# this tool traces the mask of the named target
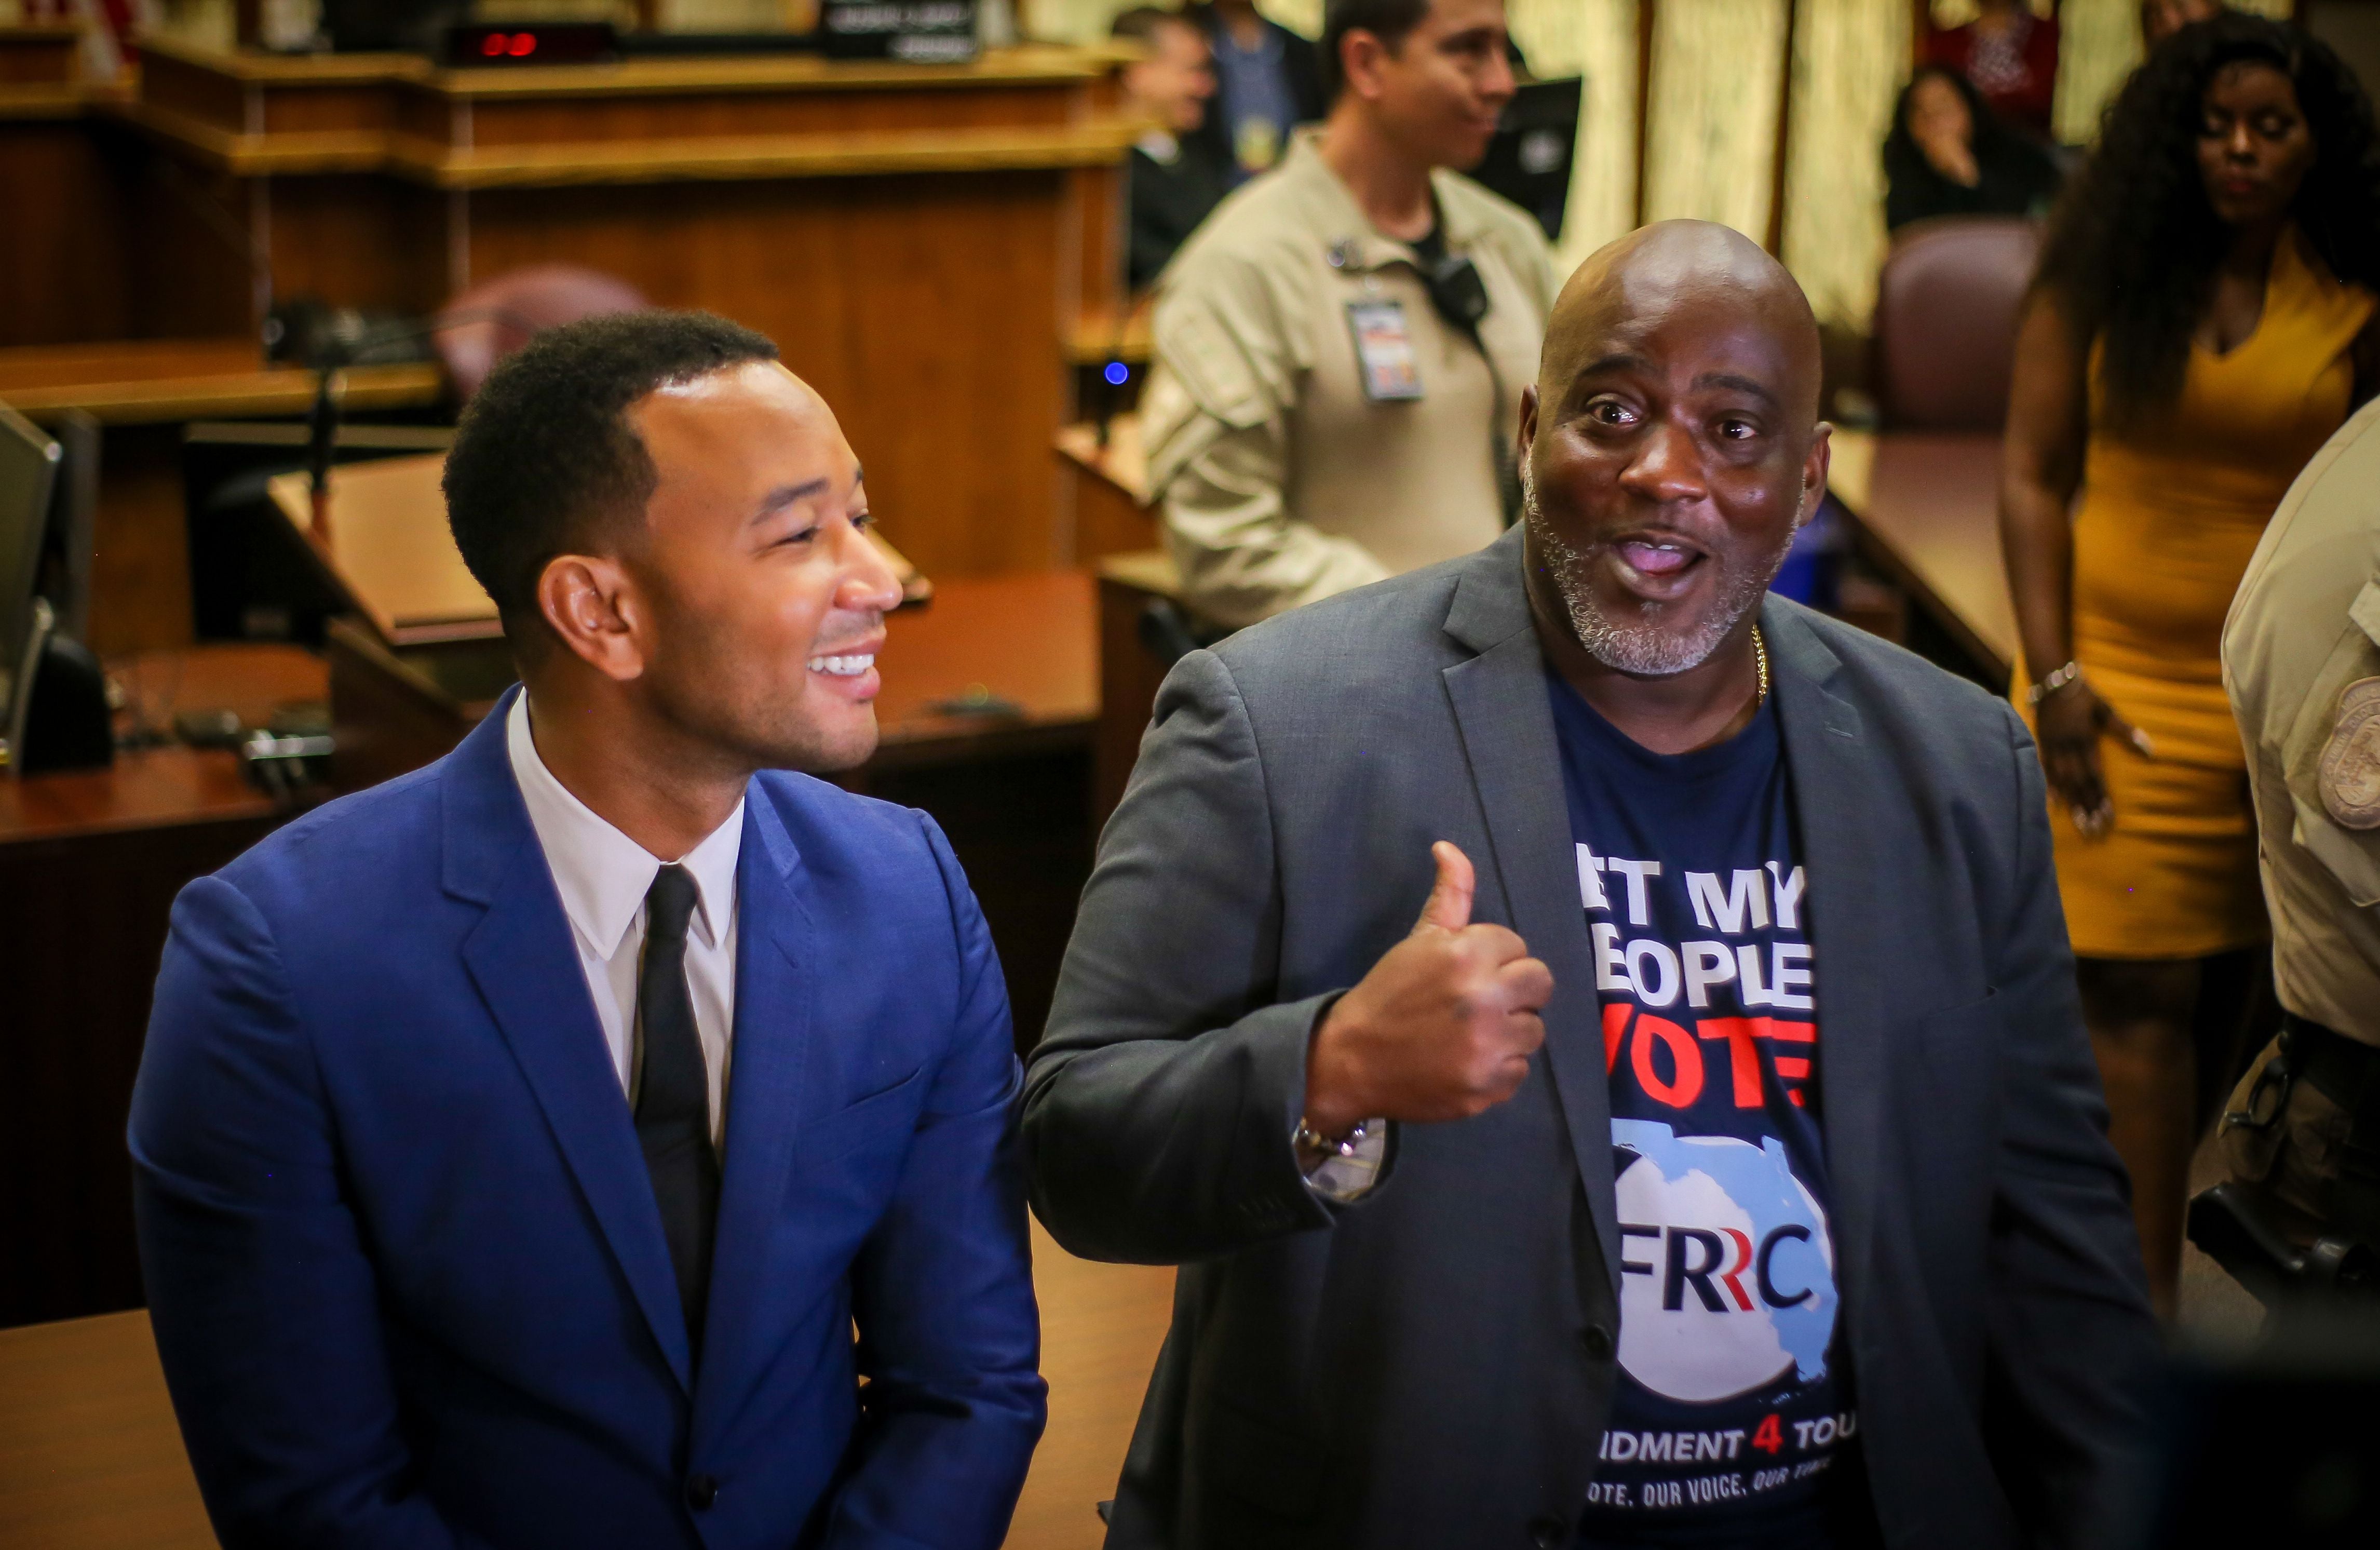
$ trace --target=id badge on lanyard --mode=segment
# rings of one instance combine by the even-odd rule
[[[1347,302],[1347,311],[1366,397],[1372,402],[1415,401],[1425,397],[1414,341],[1401,301],[1393,299],[1371,299]]]

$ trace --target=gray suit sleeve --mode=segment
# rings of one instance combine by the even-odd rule
[[[1166,1264],[1213,1256],[1333,1219],[1302,1177],[1291,1138],[1302,1110],[1306,1050],[1312,1030],[1336,992],[1276,1002],[1282,912],[1266,776],[1248,714],[1226,665],[1210,652],[1184,657],[1164,682],[1129,788],[1105,832],[1068,949],[1047,1031],[1028,1065],[1023,1131],[1033,1209],[1069,1251],[1095,1260]]]
[[[1994,982],[2002,1010],[2002,1117],[1988,1296],[1990,1438],[1998,1470],[2034,1544],[2079,1547],[2107,1543],[2135,1478],[2145,1384],[2158,1350],[2122,1166],[2106,1136],[2107,1114],[2096,1068],[2086,1036],[2050,851],[2044,780],[2030,736],[2007,712],[2016,764],[2015,898]]]

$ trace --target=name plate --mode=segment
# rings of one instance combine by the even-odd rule
[[[927,63],[965,63],[977,55],[977,0],[826,0],[820,13],[820,36],[825,56],[839,59],[885,59]]]

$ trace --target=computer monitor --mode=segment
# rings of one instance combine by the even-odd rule
[[[57,444],[17,413],[0,405],[0,737],[20,726],[37,660],[35,610],[43,540],[49,523],[53,488],[62,453]]]
[[[1565,214],[1583,101],[1581,78],[1523,84],[1504,112],[1485,157],[1471,177],[1536,216],[1549,240],[1558,239]]]
[[[48,427],[63,453],[53,483],[48,527],[38,564],[36,592],[51,603],[59,634],[88,646],[93,569],[96,562],[96,528],[102,432],[99,421],[83,410],[67,409],[55,417]]]

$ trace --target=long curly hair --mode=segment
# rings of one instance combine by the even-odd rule
[[[2354,75],[2326,44],[2288,25],[2256,16],[2228,12],[2176,32],[2132,75],[2105,114],[2098,146],[2069,184],[2052,219],[2034,282],[2063,302],[2082,336],[2105,345],[2100,378],[2111,422],[2134,425],[2174,405],[2180,396],[2192,341],[2231,235],[2208,201],[2196,156],[2205,91],[2220,69],[2240,60],[2266,63],[2289,75],[2314,141],[2315,157],[2289,214],[2334,276],[2380,292],[2380,143],[2371,103]]]

